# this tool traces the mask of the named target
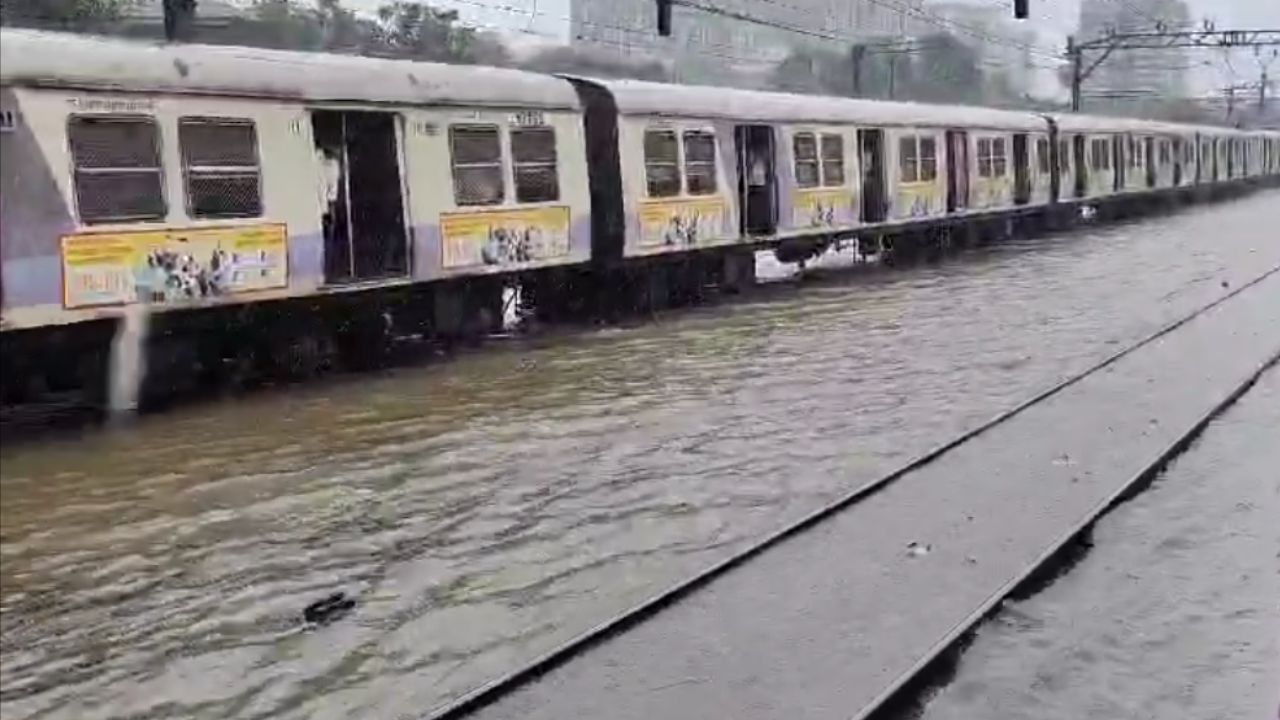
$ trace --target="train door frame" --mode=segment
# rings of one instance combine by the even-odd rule
[[[947,151],[947,213],[953,213],[967,210],[969,206],[970,170],[969,135],[966,130],[952,129],[946,131],[945,136]]]
[[[773,235],[777,233],[779,220],[778,205],[776,134],[774,126],[761,124],[746,124],[734,126],[735,151],[738,171],[739,228],[742,237]]]
[[[1085,198],[1088,193],[1088,177],[1089,169],[1087,153],[1088,139],[1084,133],[1078,133],[1072,136],[1072,153],[1075,172],[1074,179],[1074,198]]]
[[[1194,148],[1195,172],[1194,183],[1198,185],[1202,182],[1202,169],[1203,161],[1202,157],[1203,143],[1203,137],[1198,133],[1192,134],[1192,140],[1195,144]]]
[[[1028,133],[1015,133],[1012,137],[1012,156],[1014,181],[1013,194],[1013,201],[1015,205],[1025,205],[1030,202],[1032,191],[1029,137]]]
[[[325,284],[335,285],[407,276],[411,265],[409,254],[412,238],[407,215],[408,195],[404,180],[403,119],[399,113],[374,110],[319,108],[309,109],[315,150],[320,153],[327,149],[340,151],[336,157],[339,188],[326,190],[330,207],[322,210]],[[321,167],[326,185],[332,181],[326,168]]]
[[[885,130],[881,128],[862,128],[857,131],[859,166],[861,174],[861,218],[864,223],[879,223],[886,221],[888,213],[887,200],[888,196]]]
[[[1147,188],[1155,188],[1157,184],[1157,147],[1155,138],[1152,136],[1147,136],[1141,140],[1144,142],[1145,179]]]
[[[1060,146],[1061,136],[1055,123],[1050,120],[1048,137],[1049,147],[1049,162],[1051,174],[1049,180],[1050,187],[1049,192],[1050,204],[1056,204],[1061,199],[1062,189],[1062,181],[1061,164],[1065,159],[1061,157]]]
[[[1126,166],[1130,159],[1127,155],[1126,150],[1133,142],[1133,137],[1129,135],[1116,135],[1111,138],[1112,152],[1113,191],[1121,192],[1125,189],[1126,177]]]
[[[1169,140],[1171,157],[1173,164],[1173,170],[1172,183],[1174,187],[1181,187],[1184,175],[1185,141],[1183,137],[1175,137]]]

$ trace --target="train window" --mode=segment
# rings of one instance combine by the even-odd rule
[[[1051,173],[1050,158],[1050,144],[1048,138],[1038,138],[1036,144],[1037,163],[1038,171],[1041,175],[1046,175]]]
[[[824,134],[821,138],[821,150],[822,182],[823,186],[834,187],[843,186],[845,182],[843,136],[836,134]]]
[[[936,140],[932,137],[921,137],[919,143],[919,152],[920,162],[919,177],[921,181],[932,181],[936,179],[937,173]]]
[[[980,138],[977,143],[978,167],[979,177],[992,177],[992,140],[988,138]]]
[[[935,180],[937,176],[936,138],[930,137],[908,136],[900,139],[899,148],[899,157],[901,181],[905,183],[918,182],[927,182]]]
[[[1090,165],[1093,170],[1103,171],[1111,169],[1111,159],[1107,139],[1095,139],[1091,141],[1090,147],[1091,151]]]
[[[994,177],[1004,177],[1007,173],[1007,165],[1006,142],[1004,137],[999,137],[994,139],[992,147],[992,169]]]
[[[716,150],[714,134],[708,131],[687,131],[683,133],[684,151],[684,168],[688,194],[693,195],[704,195],[713,194],[717,191],[716,172]]]
[[[559,200],[555,130],[549,126],[511,129],[510,135],[514,174],[515,197],[517,202],[546,202]]]
[[[163,188],[163,173],[159,149],[159,129],[152,118],[99,116],[95,117],[71,117],[68,126],[68,136],[74,167],[74,185],[80,219],[87,224],[98,223],[163,220],[167,212]]]
[[[820,169],[816,136],[812,133],[804,132],[793,135],[793,147],[795,162],[795,174],[797,186],[801,188],[810,188],[817,187],[820,183]]]
[[[255,127],[252,121],[226,118],[199,118],[187,117],[179,119],[179,140],[186,186],[188,213],[194,218],[258,217],[262,214],[260,191],[260,172]]]
[[[1170,148],[1167,141],[1162,140],[1159,145],[1158,154],[1158,164],[1162,166],[1170,164]]]
[[[458,206],[501,204],[505,196],[501,145],[498,126],[494,125],[456,125],[450,127],[450,143],[455,201]]]
[[[904,183],[913,183],[919,181],[919,155],[918,138],[910,136],[900,138],[899,147],[900,181]]]
[[[649,197],[667,197],[679,195],[681,182],[678,154],[678,145],[675,132],[668,130],[650,130],[645,133],[644,144],[646,178]]]
[[[1059,140],[1058,147],[1058,165],[1060,174],[1065,176],[1070,174],[1072,159],[1068,140]]]

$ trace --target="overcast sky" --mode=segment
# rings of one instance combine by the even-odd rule
[[[434,0],[432,4],[457,8],[464,17],[479,23],[562,36],[566,34],[571,0]],[[1194,17],[1212,17],[1220,26],[1280,28],[1280,0],[1187,0]],[[1074,27],[1079,13],[1079,0],[1030,0],[1033,16],[1030,23],[1050,34],[1063,37]],[[352,4],[358,7],[373,7],[380,3],[376,0],[353,0]],[[969,0],[975,4],[989,5],[1000,0]],[[1124,0],[1110,0],[1122,4]],[[611,0],[594,0],[605,3]]]
[[[426,0],[431,5],[456,8],[467,23],[484,28],[502,30],[516,41],[522,39],[532,42],[568,42],[571,0]],[[1193,19],[1212,18],[1219,28],[1255,28],[1280,29],[1280,0],[1187,0]],[[1222,85],[1256,81],[1259,76],[1258,62],[1250,51],[1234,51],[1228,56],[1220,50],[1195,50],[1190,59],[1198,65],[1193,81],[1193,91],[1198,94],[1207,93]],[[1067,36],[1074,30],[1079,16],[1080,0],[1030,0],[1032,15],[1026,25],[1041,35],[1036,45],[1055,52],[1062,52]],[[354,8],[371,11],[386,0],[345,0]],[[962,0],[979,5],[1005,4],[1011,8],[1013,0]],[[1271,77],[1280,77],[1280,59],[1271,65]],[[1131,0],[1106,0],[1122,6]],[[593,0],[597,2],[609,2],[615,0]]]

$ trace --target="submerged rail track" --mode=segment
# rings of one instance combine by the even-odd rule
[[[451,720],[468,716],[492,704],[596,646],[640,624],[780,543],[811,529],[835,515],[883,491],[898,480],[935,462],[939,458],[1170,334],[1213,309],[1246,292],[1280,272],[1277,266],[1065,379],[1000,414],[921,455],[896,470],[851,491],[733,555],[627,611],[610,618],[558,648],[428,714],[430,720]],[[857,712],[856,718],[879,717],[886,706],[898,703],[938,659],[1004,600],[1044,569],[1063,548],[1086,531],[1102,515],[1157,475],[1168,462],[1187,448],[1207,425],[1247,391],[1265,371],[1280,361],[1280,353],[1274,353],[1163,450],[1158,457],[1126,481],[1082,520],[1068,529],[1037,560],[1019,572],[976,610],[938,641],[914,666],[887,685],[874,701]]]

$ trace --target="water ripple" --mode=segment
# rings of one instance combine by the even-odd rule
[[[935,266],[821,279],[799,290],[772,288],[745,302],[666,315],[646,325],[498,346],[444,365],[389,372],[145,418],[127,430],[4,450],[0,511],[0,695],[6,718],[124,718],[391,717],[416,715],[513,668],[840,494],[881,474],[1214,297],[1280,260],[1280,246],[1266,232],[1272,194],[1174,217],[980,249]],[[361,600],[350,617],[327,627],[304,631],[297,616],[307,603],[339,587]],[[1105,646],[1070,662],[1107,663]]]

